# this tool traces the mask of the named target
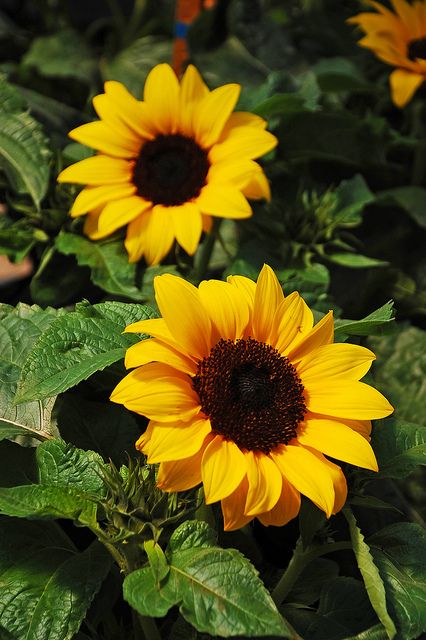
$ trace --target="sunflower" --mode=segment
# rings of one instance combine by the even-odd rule
[[[82,125],[69,133],[70,138],[98,150],[97,154],[72,165],[61,172],[57,181],[88,185],[78,195],[71,209],[71,217],[87,215],[84,231],[92,239],[104,238],[127,224],[125,244],[131,262],[137,262],[143,255],[149,264],[157,264],[169,251],[175,239],[189,255],[194,254],[203,230],[209,231],[213,217],[238,219],[251,217],[252,210],[247,199],[270,198],[269,184],[261,167],[254,160],[277,146],[277,138],[265,130],[266,122],[258,116],[245,112],[232,112],[241,93],[239,84],[228,84],[210,91],[193,65],[188,67],[180,83],[169,64],[160,64],[152,69],[145,82],[143,102],[134,98],[120,82],[111,81],[105,82],[105,93],[94,97],[93,105],[101,120]]]
[[[370,0],[366,2],[379,13],[369,12],[361,13],[349,19],[348,22],[359,25],[366,34],[359,42],[361,46],[371,49],[379,59],[392,66],[396,67],[389,77],[392,99],[396,106],[402,108],[410,101],[415,92],[426,79],[426,1],[418,0],[411,4],[403,0],[391,0],[395,13],[377,2]]]
[[[229,276],[226,282],[214,280],[203,281],[197,288],[180,278],[169,274],[156,277],[154,283],[156,298],[162,317],[133,323],[125,331],[150,334],[152,338],[140,342],[127,349],[125,367],[134,368],[114,389],[111,400],[151,419],[147,429],[135,446],[147,456],[149,463],[159,463],[158,486],[166,491],[182,491],[203,483],[207,503],[221,501],[225,530],[237,529],[256,517],[265,525],[282,525],[299,513],[300,494],[304,494],[329,516],[342,508],[347,494],[346,480],[341,468],[325,456],[377,471],[377,463],[369,441],[372,419],[385,417],[394,410],[377,390],[359,381],[369,370],[375,354],[361,346],[333,342],[333,315],[331,311],[314,326],[312,313],[297,291],[285,297],[273,271],[265,264],[256,283],[244,276]]]

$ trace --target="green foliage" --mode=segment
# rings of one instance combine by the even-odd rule
[[[51,523],[22,522],[18,524],[16,520],[2,518],[0,522],[1,541],[0,550],[0,579],[2,586],[0,594],[0,637],[4,629],[15,640],[70,640],[78,630],[94,597],[108,573],[111,566],[111,559],[105,549],[96,541],[84,551],[78,554],[70,541],[61,531],[59,527]]]
[[[49,152],[46,139],[39,124],[26,112],[24,103],[18,92],[13,89],[1,76],[0,81],[0,166],[6,174],[13,190],[19,194],[29,194],[38,208],[47,190],[49,174]]]
[[[101,370],[123,358],[127,347],[140,339],[133,334],[123,334],[124,327],[134,322],[152,317],[153,313],[151,309],[140,305],[115,302],[106,302],[92,306],[87,303],[78,304],[75,311],[62,315],[56,319],[40,338],[24,362],[16,398],[17,403],[25,402],[31,399],[49,397],[66,390],[84,380],[97,371]]]
[[[393,302],[390,301],[361,320],[335,319],[335,341],[344,340],[349,336],[369,336],[389,331],[394,327],[394,315]]]
[[[128,263],[128,257],[123,249],[122,241],[93,242],[81,236],[69,233],[62,233],[56,237],[55,246],[60,252],[66,255],[75,255],[79,266],[88,266],[91,270],[91,279],[93,283],[108,293],[119,296],[123,296],[135,300],[141,300],[141,293],[134,284],[136,272],[136,265]]]
[[[378,422],[375,426],[372,436],[372,445],[378,460],[380,478],[403,478],[410,474],[419,465],[426,465],[426,426],[391,419]]]
[[[252,637],[270,635],[291,638],[291,633],[279,615],[269,595],[263,586],[252,566],[239,552],[231,549],[222,549],[216,546],[215,535],[205,522],[189,521],[179,527],[172,536],[166,551],[169,573],[158,583],[159,574],[153,572],[152,566],[137,570],[126,578],[124,584],[124,598],[143,615],[164,616],[173,605],[179,605],[181,615],[199,631],[225,637],[240,635]]]

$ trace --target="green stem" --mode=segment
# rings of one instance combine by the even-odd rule
[[[337,542],[315,547],[310,547],[303,552],[302,540],[299,538],[292,557],[287,568],[272,593],[272,597],[277,606],[281,604],[293,587],[303,570],[315,559],[332,552],[351,549],[351,543],[348,541]]]
[[[157,625],[155,621],[152,617],[144,616],[138,614],[137,616],[139,624],[142,629],[145,640],[162,640]]]
[[[195,270],[195,279],[198,283],[205,278],[215,243],[217,239],[219,230],[222,220],[221,218],[214,218],[212,228],[207,236],[201,249],[198,265]]]

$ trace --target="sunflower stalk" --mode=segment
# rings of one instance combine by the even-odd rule
[[[204,279],[207,273],[212,253],[218,236],[222,218],[215,218],[211,230],[208,234],[204,243],[201,249],[198,264],[195,270],[194,279],[197,283]]]
[[[272,597],[277,606],[282,603],[290,592],[305,568],[315,559],[336,551],[351,549],[352,547],[350,541],[335,542],[319,546],[310,546],[304,552],[301,538],[299,537],[292,557],[287,568],[272,592]]]

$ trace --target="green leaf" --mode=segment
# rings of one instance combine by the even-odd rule
[[[368,345],[378,357],[373,372],[375,384],[387,397],[396,409],[395,415],[398,419],[420,424],[424,424],[424,372],[426,368],[426,332],[416,327],[403,327],[399,326],[399,333],[395,335],[369,338]]]
[[[30,226],[26,220],[20,220],[14,223],[7,224],[4,215],[0,221],[0,254],[8,256],[13,262],[20,262],[29,252],[36,242],[34,232],[34,228]]]
[[[295,93],[288,93],[284,94],[276,94],[266,100],[256,107],[255,112],[263,118],[268,119],[274,117],[279,117],[300,111],[305,105],[305,101],[302,96]]]
[[[2,382],[0,386],[0,408],[1,432],[4,437],[13,437],[24,433],[41,440],[50,438],[57,435],[57,430],[51,420],[51,413],[53,406],[54,398],[43,401],[28,402],[17,407],[13,403],[23,363],[38,338],[61,312],[49,308],[44,310],[36,306],[30,306],[20,303],[15,308],[4,304],[0,304],[0,378]],[[9,431],[10,435],[5,435]]]
[[[362,175],[357,174],[350,179],[342,181],[334,192],[337,197],[336,211],[333,218],[338,221],[340,225],[350,226],[354,226],[360,223],[362,219],[361,214],[365,206],[375,200],[375,196],[370,190]]]
[[[76,448],[62,440],[57,439],[41,444],[36,451],[36,457],[39,473],[39,484],[63,487],[71,487],[84,492],[99,494],[103,492],[104,484],[101,474],[102,467],[104,466],[102,458],[97,453]]]
[[[36,519],[46,519],[63,518],[72,520],[86,526],[95,526],[97,505],[83,493],[71,487],[51,486],[32,484],[4,488],[0,488],[0,513],[12,517]]]
[[[348,522],[352,545],[360,572],[361,572],[370,601],[380,621],[384,626],[390,640],[395,637],[397,631],[393,620],[390,616],[387,609],[385,587],[378,568],[370,551],[369,545],[365,542],[364,537],[360,530],[352,513],[348,508],[344,508],[344,514]]]
[[[337,563],[331,560],[321,558],[317,558],[308,564],[300,574],[292,589],[285,598],[286,602],[291,603],[303,604],[307,606],[312,605],[319,600],[322,588],[326,584],[331,580],[337,577],[339,572],[339,567]]]
[[[122,241],[114,241],[94,242],[84,237],[69,233],[61,232],[55,241],[55,246],[62,253],[76,256],[77,261],[80,266],[88,266],[91,270],[91,278],[92,282],[110,294],[123,296],[136,300],[142,300],[142,294],[135,285],[136,265],[129,263],[127,254]]]
[[[181,615],[199,631],[225,637],[240,635],[251,637],[270,635],[291,638],[292,634],[279,614],[269,594],[258,577],[256,570],[238,551],[231,549],[222,549],[214,545],[214,535],[206,523],[197,521],[186,521],[172,534],[166,554],[170,572],[158,589],[151,568],[145,568],[134,572],[124,579],[124,598],[142,615],[164,616],[173,605],[179,605]]]
[[[388,262],[381,260],[362,255],[357,253],[330,253],[326,255],[327,259],[338,265],[351,268],[367,268],[381,266],[385,266],[389,264]]]
[[[378,460],[380,478],[403,478],[407,476],[419,465],[426,465],[426,427],[415,424],[393,419],[376,422],[372,434],[372,445]]]
[[[74,393],[67,393],[58,399],[57,408],[57,423],[59,432],[64,439],[85,450],[96,450],[105,460],[112,459],[116,465],[127,463],[127,455],[135,451],[135,443],[141,432],[141,428],[138,424],[136,416],[127,410],[121,405],[110,403],[91,401]]]
[[[362,319],[358,320],[335,319],[335,339],[339,341],[351,335],[361,336],[379,334],[390,327],[394,325],[394,317],[393,302],[389,301],[381,307]]]
[[[96,541],[82,553],[77,553],[65,535],[52,523],[18,522],[13,519],[0,520],[0,532],[2,543],[0,551],[0,581],[2,585],[0,592],[0,638],[3,628],[15,640],[70,640],[78,630],[94,597],[111,567],[111,559],[108,552]]]
[[[322,585],[318,610],[300,608],[297,604],[293,606],[289,604],[283,606],[281,610],[302,637],[307,640],[343,640],[356,633],[360,632],[368,626],[375,624],[377,618],[370,604],[363,584],[354,578],[341,576],[327,579]],[[305,579],[309,580],[307,575]]]
[[[353,636],[344,639],[347,640],[387,640],[388,637],[383,625],[379,624],[380,625],[375,625],[366,630],[359,633]]]
[[[359,89],[365,89],[368,85],[360,72],[359,67],[355,65],[352,61],[347,58],[339,57],[325,58],[320,60],[313,66],[313,70],[317,78],[321,90],[325,92],[336,92],[349,91]]]
[[[170,569],[168,565],[166,557],[159,544],[151,540],[149,540],[144,543],[144,549],[147,555],[155,583],[156,589],[160,589],[160,585],[161,581],[168,576]]]
[[[303,548],[305,550],[312,542],[318,530],[323,527],[326,521],[325,514],[309,500],[303,499],[299,515],[299,525]]]
[[[22,65],[36,68],[40,75],[47,77],[75,78],[89,84],[95,70],[95,63],[92,53],[85,40],[78,32],[71,29],[57,30],[54,35],[44,36],[34,39],[29,49],[23,58]]]
[[[426,532],[419,524],[401,522],[388,526],[369,538],[368,542],[375,562],[378,567],[384,583],[389,607],[398,629],[398,636],[406,640],[413,640],[421,637],[426,631],[426,567],[424,561],[426,554]]]
[[[0,73],[0,94],[1,98],[0,107],[1,112],[17,114],[27,110],[27,106],[26,101],[15,87],[9,83],[5,75]]]
[[[378,196],[383,202],[383,204],[387,204],[390,201],[396,204],[410,215],[413,220],[422,228],[426,228],[426,210],[425,206],[426,196],[426,189],[418,186],[403,186],[381,192]]]
[[[43,398],[60,393],[86,379],[94,373],[123,358],[128,347],[139,340],[138,335],[121,333],[127,325],[153,316],[152,310],[146,306],[116,302],[106,302],[91,306],[87,303],[77,305],[75,311],[58,317],[38,341],[24,363],[15,402],[19,403],[37,398]]]

